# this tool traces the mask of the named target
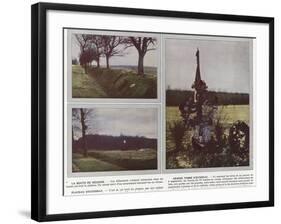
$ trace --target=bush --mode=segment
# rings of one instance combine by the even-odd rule
[[[181,121],[175,121],[171,124],[170,124],[168,128],[169,128],[171,135],[172,141],[174,142],[175,146],[175,151],[177,152],[183,149],[183,139],[185,134],[186,128],[183,122]]]

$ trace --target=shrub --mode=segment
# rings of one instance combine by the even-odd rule
[[[183,139],[185,134],[186,128],[183,122],[181,121],[174,121],[173,123],[169,125],[169,129],[171,134],[172,140],[174,142],[175,146],[175,151],[177,152],[183,149]]]

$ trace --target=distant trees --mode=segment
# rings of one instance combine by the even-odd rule
[[[144,75],[144,57],[148,51],[155,50],[156,38],[148,37],[129,37],[125,40],[126,46],[127,44],[126,48],[134,46],[137,49],[138,53],[138,74],[140,75]]]
[[[94,110],[93,109],[83,108],[73,108],[72,111],[72,120],[73,140],[75,131],[76,133],[80,132],[82,144],[83,156],[86,157],[88,156],[88,149],[86,139],[87,132],[89,131],[89,124],[93,118],[94,114]]]
[[[73,58],[72,61],[72,65],[78,65],[78,60],[75,58]]]
[[[117,136],[101,134],[87,134],[86,137],[87,145],[89,149],[99,150],[103,151],[110,150],[131,150],[148,149],[152,149],[156,150],[157,148],[157,139],[155,138],[150,138],[137,136],[133,136],[123,135]],[[82,143],[81,138],[76,140],[75,141],[75,146],[73,149],[74,152],[78,152],[81,148]]]
[[[84,68],[86,74],[88,72],[88,68],[94,59],[95,58],[95,54],[93,50],[90,48],[85,49],[82,53],[81,51],[79,58],[80,65]]]
[[[212,101],[217,100],[217,104],[220,105],[248,105],[249,103],[250,97],[249,99],[249,94],[245,93],[241,93],[221,92],[209,91],[208,94],[207,98]],[[194,94],[193,91],[188,90],[184,90],[170,89],[167,88],[166,93],[166,105],[169,106],[177,106],[181,104],[187,98],[193,97]]]
[[[75,37],[78,44],[80,48],[80,53],[83,53],[89,46],[92,35],[84,34],[75,34]]]
[[[100,58],[105,56],[106,62],[106,68],[111,67],[109,62],[111,57],[116,56],[122,56],[125,49],[133,47],[137,50],[138,54],[138,60],[137,73],[140,75],[144,75],[144,58],[147,52],[155,49],[156,42],[156,38],[148,37],[126,37],[106,35],[99,35],[79,34],[75,34],[75,37],[80,48],[80,54],[79,59],[80,65],[84,67],[86,73],[89,66],[94,60],[97,64],[97,67],[100,68]]]

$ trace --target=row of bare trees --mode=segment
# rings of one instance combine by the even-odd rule
[[[127,37],[104,35],[77,34],[76,33],[75,37],[80,48],[80,52],[79,59],[80,65],[84,67],[86,74],[88,69],[88,68],[94,60],[96,62],[98,69],[100,66],[100,58],[105,56],[106,62],[106,67],[109,68],[110,64],[109,62],[111,57],[116,56],[124,56],[124,51],[128,48],[133,47],[137,50],[138,54],[138,75],[144,75],[144,57],[148,51],[155,50],[156,43],[156,39],[151,37]]]

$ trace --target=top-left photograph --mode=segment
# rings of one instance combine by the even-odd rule
[[[148,33],[125,33],[120,32],[94,31],[92,33],[87,30],[83,31],[79,30],[73,30],[67,34],[71,36],[68,38],[67,51],[71,56],[71,68],[68,77],[70,84],[72,98],[106,98],[141,99],[157,99],[158,94],[157,87],[159,73],[158,69],[159,59],[159,55],[157,47],[158,41],[157,37]]]

